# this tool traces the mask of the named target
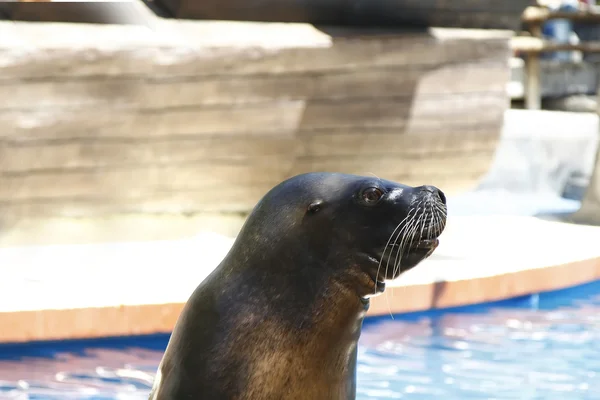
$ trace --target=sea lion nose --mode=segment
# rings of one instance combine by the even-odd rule
[[[428,192],[433,194],[437,196],[443,204],[446,204],[446,199],[445,195],[441,190],[434,186],[428,185],[424,185],[420,187],[421,191]]]

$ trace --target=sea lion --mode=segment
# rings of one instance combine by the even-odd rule
[[[179,317],[158,370],[149,399],[158,400],[205,399],[214,400],[322,400],[355,399],[356,379],[357,344],[370,296],[384,291],[384,281],[395,278],[427,258],[436,248],[446,220],[446,201],[443,192],[432,186],[411,187],[378,178],[334,173],[309,173],[293,177],[274,187],[261,199],[247,219],[230,251],[219,265],[194,291]]]

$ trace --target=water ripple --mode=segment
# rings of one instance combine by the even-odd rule
[[[496,399],[527,400],[532,399],[583,400],[600,398],[600,297],[593,297],[586,300],[573,301],[570,306],[552,310],[541,310],[514,308],[496,308],[484,313],[447,313],[429,318],[425,316],[416,320],[390,320],[366,325],[361,341],[363,345],[359,356],[358,398],[362,400],[397,398],[410,399]],[[387,393],[396,393],[401,397],[390,397]]]

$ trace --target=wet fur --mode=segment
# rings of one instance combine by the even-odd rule
[[[161,364],[150,399],[270,400],[285,399],[337,400],[355,398],[356,350],[363,319],[368,307],[368,298],[377,288],[370,274],[386,267],[385,277],[402,272],[404,255],[389,256],[394,249],[406,252],[416,237],[417,228],[427,229],[426,221],[438,220],[437,230],[445,221],[445,205],[433,202],[427,212],[415,213],[421,219],[411,225],[378,221],[383,215],[359,206],[352,197],[361,186],[383,182],[388,187],[406,187],[405,196],[414,189],[378,179],[338,174],[304,174],[282,183],[267,194],[255,208],[225,259],[195,290],[179,318]],[[373,245],[365,245],[366,251],[376,245],[389,254],[386,264],[373,262],[371,255],[357,248],[372,241]],[[402,200],[390,210],[410,211],[416,202]],[[323,201],[315,216],[309,210],[314,201]],[[411,194],[423,207],[430,198]],[[408,265],[422,260],[406,258]],[[389,229],[378,237],[377,230]],[[403,243],[390,248],[390,243]],[[365,265],[372,269],[365,273]]]

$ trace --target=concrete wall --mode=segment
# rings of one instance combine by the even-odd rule
[[[163,21],[151,29],[143,26],[25,23],[0,23],[0,217],[16,219],[61,216],[90,216],[132,213],[246,212],[271,187],[287,177],[304,172],[322,170],[375,175],[411,184],[435,183],[450,193],[474,187],[490,166],[509,100],[505,90],[509,77],[508,32],[431,29],[428,33],[378,34],[355,31],[323,32],[309,25]]]

